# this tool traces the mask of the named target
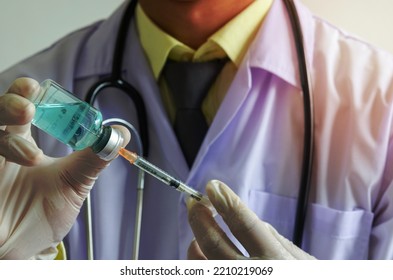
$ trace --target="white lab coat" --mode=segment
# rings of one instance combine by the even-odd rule
[[[309,210],[307,218],[303,248],[317,258],[340,259],[393,258],[393,136],[393,56],[350,36],[311,14],[300,2],[296,1],[301,18],[309,67],[311,72],[315,111],[315,154]],[[282,234],[291,239],[293,229],[301,166],[304,124],[302,99],[292,34],[282,1],[276,0],[245,58],[210,128],[192,169],[188,169],[160,98],[159,90],[137,37],[134,26],[131,27],[126,49],[123,77],[141,92],[148,114],[150,149],[148,160],[202,192],[208,179],[219,179],[227,183],[260,218],[272,224]],[[114,41],[123,6],[110,19],[76,31],[44,51],[24,61],[0,75],[0,91],[4,92],[10,83],[19,76],[29,76],[41,81],[47,78],[54,79],[83,99],[88,89],[97,78],[110,74]],[[103,259],[129,258],[131,253],[135,204],[136,168],[117,158],[101,175],[92,192],[96,258]],[[187,247],[193,236],[187,222],[184,200],[177,192],[147,175],[146,182],[140,258],[145,259],[170,259],[185,258]],[[112,90],[101,97],[97,105],[106,117],[123,117],[137,126],[132,107],[125,97]],[[65,241],[70,258],[86,258],[83,215],[80,216]],[[60,156],[71,151],[63,145],[41,132],[37,132],[38,145],[49,155]]]

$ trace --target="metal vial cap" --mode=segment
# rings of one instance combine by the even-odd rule
[[[104,129],[106,133],[104,133],[104,137],[99,141],[103,145],[99,145],[104,147],[98,151],[93,150],[100,158],[104,160],[109,161],[117,157],[119,151],[122,146],[123,141],[123,137],[119,131],[108,126],[105,126]]]

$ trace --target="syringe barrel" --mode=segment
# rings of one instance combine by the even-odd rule
[[[137,166],[154,177],[158,179],[167,185],[174,187],[175,189],[179,189],[178,188],[181,183],[181,182],[170,175],[166,172],[142,158],[143,157],[138,157],[133,164]]]

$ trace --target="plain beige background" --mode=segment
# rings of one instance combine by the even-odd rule
[[[106,17],[118,7],[124,0],[0,0],[0,72],[13,64],[30,55],[48,46],[69,32]],[[393,38],[391,28],[393,24],[393,18],[390,14],[393,9],[393,0],[301,0],[313,11],[319,16],[371,43],[393,53]]]

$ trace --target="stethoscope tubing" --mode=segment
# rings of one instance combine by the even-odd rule
[[[308,207],[309,197],[311,185],[313,161],[314,141],[314,117],[313,98],[311,90],[310,75],[307,65],[307,59],[305,53],[303,35],[298,13],[293,0],[284,0],[285,5],[291,22],[292,31],[296,48],[301,85],[303,93],[304,126],[303,159],[302,163],[301,178],[297,206],[296,210],[294,231],[293,238],[293,243],[302,248],[302,245],[306,218]]]

